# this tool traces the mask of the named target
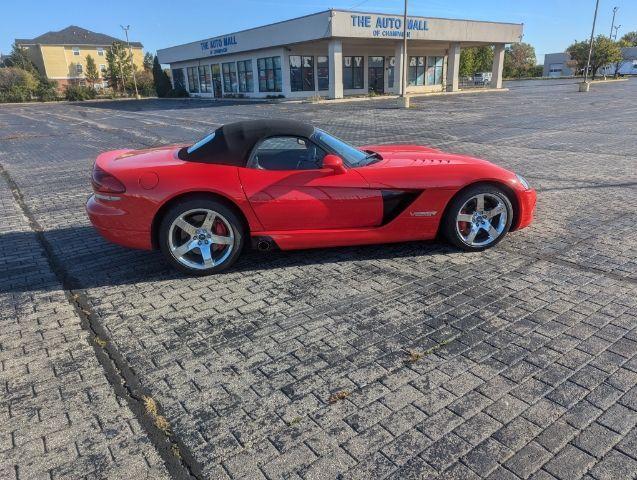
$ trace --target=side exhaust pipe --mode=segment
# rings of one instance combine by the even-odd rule
[[[271,242],[264,240],[260,240],[257,244],[257,248],[258,250],[263,252],[268,251],[271,249]]]

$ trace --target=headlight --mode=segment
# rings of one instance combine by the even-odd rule
[[[530,186],[528,182],[525,178],[518,174],[516,174],[516,176],[519,181],[523,186],[526,190],[530,189]]]

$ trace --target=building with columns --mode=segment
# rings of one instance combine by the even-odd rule
[[[233,97],[262,98],[283,97],[288,98],[321,97],[334,98],[371,93],[401,94],[400,74],[403,62],[407,62],[407,94],[459,90],[459,71],[461,48],[490,45],[495,47],[491,86],[501,89],[505,44],[521,41],[523,24],[505,23],[409,16],[407,22],[407,58],[403,51],[403,16],[398,15],[337,10],[328,10],[302,17],[158,50],[160,63],[170,65],[174,87],[182,86],[193,96],[213,98]]]

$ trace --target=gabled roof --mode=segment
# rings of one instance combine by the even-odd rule
[[[15,39],[16,44],[33,44],[56,45],[83,45],[110,46],[114,41],[123,42],[123,40],[104,34],[95,32],[79,27],[72,25],[59,31],[51,31],[41,35],[32,39]],[[132,46],[141,48],[142,44],[139,42],[130,42]]]

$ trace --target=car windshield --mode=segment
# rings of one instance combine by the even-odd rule
[[[320,144],[321,144],[333,153],[341,157],[347,165],[354,167],[365,166],[378,158],[378,154],[363,151],[319,129],[316,129],[312,137]]]
[[[215,132],[212,132],[194,144],[187,148],[187,154],[191,154],[199,149],[214,139],[215,135]]]

